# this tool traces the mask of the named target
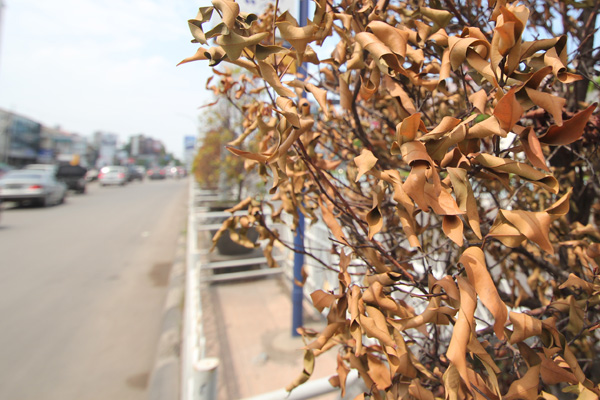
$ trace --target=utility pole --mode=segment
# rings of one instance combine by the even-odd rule
[[[292,289],[292,336],[301,336],[296,330],[303,325],[303,298],[304,296],[302,284],[302,269],[304,262],[304,245],[305,225],[304,216],[299,208],[298,211],[298,221],[294,238],[294,247],[295,251],[294,260],[293,273],[294,279]],[[308,0],[299,0],[299,22],[300,26],[306,26],[308,17]],[[299,69],[299,73],[303,75],[303,79],[307,77],[306,63],[302,63]]]

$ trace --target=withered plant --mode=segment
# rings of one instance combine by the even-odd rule
[[[337,377],[331,380],[344,393],[349,369],[356,369],[368,389],[363,395],[378,399],[515,399],[596,398],[600,393],[599,333],[600,271],[598,120],[596,105],[586,103],[591,78],[597,73],[599,50],[593,46],[599,3],[592,1],[528,1],[521,3],[445,0],[415,1],[317,1],[305,27],[287,13],[272,7],[260,16],[240,12],[237,2],[215,0],[188,23],[199,51],[183,62],[206,60],[214,68],[232,64],[245,70],[244,78],[233,80],[225,68],[215,77],[223,83],[213,87],[224,96],[252,95],[244,107],[243,132],[226,148],[247,161],[247,168],[255,168],[269,185],[271,198],[243,200],[235,209],[249,209],[249,216],[228,218],[222,230],[255,227],[268,242],[267,256],[277,243],[290,247],[267,222],[266,210],[272,210],[270,218],[278,222],[283,213],[290,214],[294,230],[300,213],[310,220],[323,219],[330,231],[331,250],[340,261],[332,266],[307,251],[306,256],[339,273],[339,289],[314,292],[311,297],[316,308],[327,313],[328,326],[319,335],[308,332],[304,371],[289,390],[309,379],[316,357],[327,351],[338,351]],[[299,74],[301,64],[308,65],[306,77]]]

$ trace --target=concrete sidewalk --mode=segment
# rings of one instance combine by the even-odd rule
[[[291,333],[292,315],[291,293],[283,275],[277,276],[219,283],[205,284],[201,286],[202,317],[203,329],[206,341],[206,357],[216,357],[221,361],[218,370],[218,400],[243,399],[284,388],[289,384],[303,371],[303,343],[301,338],[293,338]],[[317,358],[315,370],[311,380],[335,375],[336,363],[336,352],[329,352]],[[304,325],[320,331],[325,325],[325,321],[316,311],[313,315],[305,313]],[[330,394],[317,398],[322,399],[337,399],[337,394]]]

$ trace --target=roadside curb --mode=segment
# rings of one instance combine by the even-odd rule
[[[158,342],[154,364],[148,382],[148,400],[166,400],[179,399],[181,367],[180,356],[181,352],[183,307],[185,290],[186,234],[181,234],[178,239],[177,247],[174,262],[169,277],[168,289],[162,314],[161,332]]]

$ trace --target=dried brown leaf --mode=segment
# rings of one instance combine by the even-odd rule
[[[468,368],[466,358],[467,346],[475,329],[474,314],[477,302],[476,299],[476,292],[472,285],[466,280],[458,276],[457,280],[460,292],[460,307],[458,316],[455,324],[446,355],[458,371],[465,384],[469,385]]]
[[[500,340],[504,340],[504,324],[506,323],[508,314],[507,308],[503,301],[501,300],[495,285],[487,269],[484,252],[478,247],[470,247],[462,253],[459,261],[465,268],[469,281],[473,286],[479,297],[484,305],[492,314],[494,318],[494,331]]]
[[[442,229],[445,235],[449,238],[456,244],[459,246],[463,246],[463,225],[462,221],[458,216],[454,215],[444,215],[442,222]]]
[[[533,89],[526,87],[525,86],[525,90],[530,100],[537,106],[545,110],[552,115],[557,126],[561,126],[563,122],[562,115],[563,108],[566,103],[566,99]]]
[[[325,292],[319,289],[314,292],[310,295],[313,305],[320,313],[326,308],[330,308],[333,302],[339,298],[339,296],[334,294]]]
[[[225,24],[230,30],[234,29],[236,19],[239,14],[240,10],[239,5],[235,1],[225,0],[211,0],[214,7],[221,11],[222,19]]]
[[[472,188],[468,179],[467,170],[460,168],[456,168],[448,167],[447,170],[451,179],[458,206],[465,214],[468,224],[478,238],[482,239],[477,203]]]
[[[509,312],[509,318],[513,325],[513,332],[510,337],[509,343],[514,344],[522,341],[532,336],[537,336],[542,334],[542,322],[536,318],[526,314],[514,312]]]
[[[421,385],[419,379],[413,379],[410,384],[409,389],[409,394],[413,397],[418,400],[434,400],[435,398],[432,392]]]
[[[297,53],[297,62],[299,63],[303,62],[304,54],[309,43],[313,40],[318,28],[317,26],[312,23],[302,27],[300,27],[288,21],[280,21],[276,23],[276,25],[280,32],[282,37],[288,42],[290,43]]]
[[[597,106],[596,102],[587,108],[574,115],[573,117],[563,122],[562,126],[552,125],[545,134],[539,137],[540,142],[551,145],[567,145],[577,140],[582,136],[585,127],[594,110],[595,110]]]
[[[475,160],[485,167],[498,172],[514,174],[543,188],[553,193],[557,194],[559,185],[557,180],[553,175],[545,174],[537,170],[526,164],[512,160],[481,153],[476,156]]]
[[[501,98],[494,109],[493,114],[499,121],[500,128],[507,132],[511,131],[513,127],[520,119],[523,113],[523,109],[516,97],[515,93],[517,89],[516,88],[512,88],[505,94]]]
[[[528,127],[521,132],[519,134],[524,151],[528,159],[535,167],[546,170],[547,172],[551,172],[547,165],[540,143],[539,139],[533,130],[533,127]]]
[[[262,78],[273,88],[278,95],[291,98],[295,97],[295,93],[291,90],[283,86],[275,69],[271,64],[263,61],[257,61],[261,74]]]
[[[286,391],[291,392],[291,391],[305,382],[309,379],[314,371],[315,362],[315,358],[314,354],[312,350],[304,350],[304,367],[302,373],[291,383],[286,387]]]
[[[241,36],[232,31],[227,35],[221,35],[216,38],[216,43],[224,49],[229,59],[233,61],[237,60],[245,49],[259,43],[269,36],[268,32],[257,33],[248,37]]]
[[[377,159],[370,150],[366,149],[361,150],[361,155],[354,158],[354,161],[358,168],[358,173],[355,182],[357,182],[364,174],[372,169],[377,163]]]
[[[507,393],[503,398],[505,400],[536,400],[538,396],[538,390],[541,365],[537,365],[535,366],[531,366],[522,378],[516,380],[511,384]]]

